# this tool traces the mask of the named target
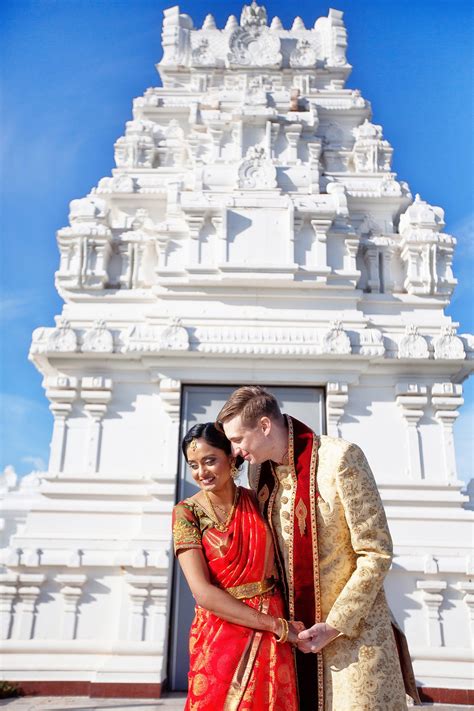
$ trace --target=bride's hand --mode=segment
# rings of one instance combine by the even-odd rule
[[[298,633],[304,630],[305,626],[303,622],[295,621],[288,621],[289,629],[288,642],[292,644],[298,644]]]

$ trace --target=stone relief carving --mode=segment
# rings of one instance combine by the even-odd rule
[[[336,320],[324,334],[322,338],[322,353],[332,353],[342,355],[346,355],[351,353],[351,345],[349,337],[343,329],[342,322]]]
[[[393,150],[388,141],[382,139],[382,126],[373,124],[366,119],[362,125],[353,129],[353,134],[356,138],[352,152],[352,156],[355,172],[360,173],[372,173],[385,172],[390,170]]]
[[[210,46],[209,40],[206,38],[202,38],[197,46],[193,49],[192,54],[192,61],[193,65],[203,67],[211,67],[216,66],[217,61],[215,54],[211,51]]]
[[[122,174],[111,177],[105,177],[100,180],[96,189],[95,189],[97,193],[111,194],[116,193],[131,193],[135,192],[137,187],[135,179],[128,175]]]
[[[157,133],[159,129],[155,123],[151,121],[139,120],[135,120],[126,122],[126,131],[125,135],[119,138],[115,144],[115,161],[118,168],[150,168],[155,167],[157,155],[155,139]]]
[[[234,29],[229,36],[229,49],[226,61],[227,66],[231,67],[246,66],[269,67],[276,68],[280,66],[282,61],[282,55],[280,51],[280,38],[267,27],[267,17],[265,8],[260,6],[253,2],[250,6],[244,6],[241,17],[241,26]]]
[[[435,359],[465,359],[466,355],[462,341],[456,334],[456,329],[451,326],[442,327],[441,335],[434,339],[434,355]]]
[[[237,187],[241,189],[272,189],[277,187],[276,175],[277,175],[275,166],[268,157],[264,148],[260,146],[255,146],[248,149],[247,154],[245,158],[239,167]]]
[[[406,330],[405,335],[399,340],[398,357],[402,358],[424,359],[429,358],[429,351],[427,341],[423,336],[419,334],[418,327],[412,324],[406,326]]]
[[[94,321],[93,327],[85,332],[82,343],[82,352],[112,353],[114,349],[113,338],[112,334],[106,327],[105,321],[101,320]]]
[[[50,330],[47,340],[47,351],[52,352],[76,352],[78,349],[78,341],[76,332],[71,327],[69,321],[65,320],[58,320],[58,326],[54,329]]]
[[[456,283],[452,270],[452,264],[455,241],[454,237],[440,232],[444,226],[444,211],[438,207],[431,206],[416,195],[415,202],[400,216],[399,231],[402,237],[401,246],[401,255],[405,272],[404,286],[408,293],[424,295],[435,294],[445,294],[449,296],[452,292]]]
[[[173,319],[163,330],[160,336],[160,350],[189,350],[189,338],[187,330],[184,327],[180,319]]]
[[[244,5],[241,13],[240,24],[242,28],[250,28],[263,27],[267,25],[267,16],[266,7],[258,5],[258,3],[253,0],[250,5]]]
[[[299,39],[297,42],[296,47],[291,54],[289,62],[292,68],[312,68],[316,65],[317,59],[317,53],[311,44],[307,39]]]
[[[359,343],[358,350],[359,355],[373,357],[379,356],[384,356],[385,352],[385,348],[383,335],[381,331],[375,328],[368,328],[357,333]]]

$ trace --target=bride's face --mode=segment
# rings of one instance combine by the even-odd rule
[[[193,440],[187,449],[187,459],[193,478],[202,490],[206,491],[216,493],[227,487],[232,478],[231,474],[232,456],[227,454],[222,450],[207,443],[203,438]]]

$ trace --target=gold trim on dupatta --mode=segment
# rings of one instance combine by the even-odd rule
[[[223,711],[237,711],[246,689],[255,660],[263,635],[263,631],[255,631],[250,646],[246,646],[239,664],[234,673],[224,704]],[[270,602],[268,597],[262,600],[259,606],[259,612],[268,613]]]

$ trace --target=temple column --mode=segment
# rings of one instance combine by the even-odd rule
[[[10,639],[14,610],[14,602],[17,595],[18,574],[7,572],[0,574],[0,639]]]
[[[168,589],[168,576],[150,576],[150,628],[149,639],[154,641],[159,640],[165,641],[167,634]]]
[[[63,472],[64,459],[67,437],[67,421],[72,409],[73,403],[77,396],[78,380],[74,378],[62,376],[48,376],[43,380],[43,385],[46,389],[46,395],[50,402],[50,409],[54,418],[53,431],[50,450],[49,472],[57,474]]]
[[[474,581],[465,580],[467,581],[458,583],[457,588],[463,595],[463,600],[468,610],[470,626],[470,639],[474,644]]]
[[[148,579],[144,576],[136,576],[128,574],[125,579],[129,586],[128,592],[130,600],[130,612],[128,630],[128,639],[131,641],[143,641],[145,633],[145,604],[149,595],[148,586]]]
[[[328,435],[335,437],[341,437],[339,425],[349,399],[348,394],[348,386],[346,383],[332,382],[328,382],[326,389],[326,403],[327,423]]]
[[[401,408],[402,414],[407,426],[408,468],[410,476],[413,480],[419,480],[423,479],[421,452],[421,447],[419,439],[418,424],[424,413],[424,409],[428,402],[427,392],[427,388],[414,383],[408,384],[399,384],[396,388],[396,399],[397,405]]]
[[[422,591],[422,598],[427,614],[427,628],[428,642],[430,646],[435,647],[443,646],[443,641],[440,612],[440,608],[443,601],[443,594],[447,587],[447,582],[439,580],[424,580],[422,581],[417,581],[417,589]]]
[[[312,218],[310,222],[315,234],[315,244],[311,251],[311,262],[308,267],[317,272],[319,276],[318,281],[326,282],[327,275],[331,270],[327,263],[327,235],[332,223],[333,219],[328,219]]]
[[[36,604],[41,592],[41,586],[44,582],[46,578],[44,574],[20,574],[18,591],[19,607],[17,638],[25,640],[33,639],[36,614]]]
[[[87,444],[85,448],[85,472],[92,474],[96,473],[99,467],[102,427],[102,421],[106,413],[108,405],[112,396],[112,380],[99,376],[85,377],[81,379],[81,397],[85,403],[83,408],[90,419]]]
[[[56,577],[56,582],[59,583],[63,600],[63,612],[61,628],[61,638],[69,640],[76,638],[76,631],[78,619],[78,609],[79,599],[82,594],[82,589],[87,579],[87,575],[75,574],[61,574]]]
[[[453,425],[459,415],[457,410],[464,402],[462,395],[462,385],[448,382],[446,383],[435,383],[432,387],[431,391],[432,397],[432,403],[435,410],[435,418],[440,423],[442,430],[443,451],[445,478],[448,483],[452,483],[457,481],[457,474],[453,430]]]

